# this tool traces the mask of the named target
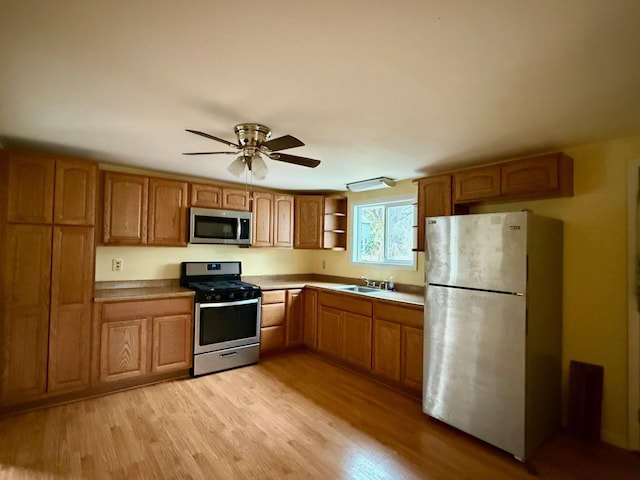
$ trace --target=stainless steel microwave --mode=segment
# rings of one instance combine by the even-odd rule
[[[191,207],[190,210],[190,229],[189,242],[196,244],[228,244],[249,245],[251,241],[251,233],[252,213],[243,211],[223,210]]]

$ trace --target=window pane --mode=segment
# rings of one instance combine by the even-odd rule
[[[359,260],[369,262],[380,262],[384,261],[384,207],[380,206],[365,206],[359,208],[359,216],[358,214],[359,226],[358,238],[359,244]]]
[[[405,200],[397,200],[356,205],[353,210],[354,215],[353,248],[353,261],[364,263],[402,265],[415,265],[415,255],[413,251],[415,214],[411,197]]]
[[[413,259],[412,249],[413,241],[413,233],[412,229],[413,217],[413,205],[397,205],[387,207],[387,260],[400,263],[411,263]]]

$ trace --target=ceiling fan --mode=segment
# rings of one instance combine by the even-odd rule
[[[220,142],[236,150],[233,151],[194,152],[183,155],[229,154],[239,156],[228,166],[228,171],[234,175],[239,177],[247,168],[257,180],[265,179],[268,169],[261,154],[273,160],[314,168],[320,164],[319,160],[279,152],[286,149],[303,146],[303,142],[291,135],[287,135],[269,140],[272,131],[264,125],[252,123],[235,124],[234,130],[238,140],[236,143],[199,131],[188,129],[186,131]]]

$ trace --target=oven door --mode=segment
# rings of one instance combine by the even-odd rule
[[[215,303],[195,303],[194,354],[198,354],[246,345],[259,343],[260,337],[260,323],[261,297],[255,299]]]

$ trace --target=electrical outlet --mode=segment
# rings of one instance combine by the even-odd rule
[[[112,258],[112,270],[115,271],[119,271],[123,270],[123,259]]]

